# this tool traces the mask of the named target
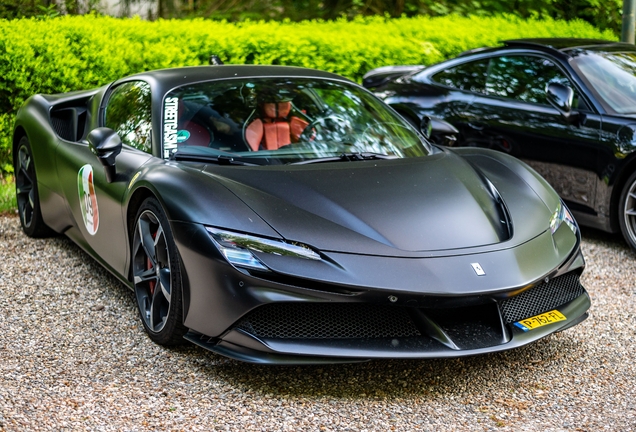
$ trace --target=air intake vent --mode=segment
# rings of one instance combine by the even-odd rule
[[[570,273],[550,280],[548,283],[542,283],[534,287],[529,289],[518,295],[500,302],[500,309],[506,323],[512,323],[556,308],[575,299],[585,293],[583,286],[579,283],[579,275],[574,273]]]
[[[51,112],[51,124],[57,135],[61,138],[68,141],[78,141],[83,137],[87,116],[86,109],[82,107],[73,107],[61,108],[55,107]]]
[[[68,141],[75,141],[75,134],[72,113],[70,110],[63,110],[51,114],[51,121],[53,128],[58,136]]]
[[[258,337],[276,339],[339,339],[390,338],[420,336],[420,333],[412,321],[406,308],[353,303],[334,304],[330,303],[278,303],[261,306],[255,310],[239,323],[238,328]]]

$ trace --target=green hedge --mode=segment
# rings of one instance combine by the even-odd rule
[[[402,64],[431,64],[471,48],[496,45],[503,39],[526,37],[579,37],[615,39],[611,31],[602,32],[581,21],[521,20],[513,16],[483,18],[450,16],[435,18],[424,17],[393,19],[373,18],[328,22],[245,22],[236,24],[204,20],[163,20],[149,22],[138,19],[120,19],[90,15],[86,16],[66,16],[47,20],[25,19],[0,22],[0,171],[10,172],[10,136],[14,113],[29,96],[35,93],[55,93],[96,87],[126,75],[142,71],[177,66],[206,64],[210,54],[217,54],[227,63],[277,64],[310,67],[332,71],[359,81],[366,71],[383,65]]]

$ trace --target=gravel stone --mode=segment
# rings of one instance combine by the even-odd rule
[[[31,239],[22,234],[17,217],[4,215],[0,217],[0,431],[74,431],[78,430],[111,431],[183,430],[192,431],[538,431],[636,431],[636,259],[619,237],[586,229],[582,245],[588,266],[581,280],[593,299],[589,319],[580,325],[515,351],[451,360],[377,361],[362,364],[291,367],[258,366],[233,361],[188,344],[168,349],[152,343],[142,329],[132,293],[67,238]]]

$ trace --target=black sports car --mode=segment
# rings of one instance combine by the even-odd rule
[[[437,117],[449,123],[459,131],[455,145],[485,147],[502,151],[523,159],[549,181],[570,208],[580,224],[611,232],[621,231],[630,246],[636,250],[636,117],[636,49],[634,45],[597,40],[573,39],[527,39],[505,41],[503,47],[473,50],[453,59],[429,67],[417,66],[403,66],[382,68],[371,71],[364,77],[364,85],[416,125],[425,116]],[[449,128],[440,131],[443,137],[450,133]]]
[[[578,279],[584,267],[577,224],[552,188],[523,162],[496,151],[472,148],[452,150],[431,145],[402,118],[365,89],[335,74],[299,68],[228,65],[159,70],[128,77],[96,90],[31,97],[19,111],[14,132],[14,154],[19,215],[26,235],[36,236],[63,232],[135,292],[143,325],[152,339],[161,344],[173,344],[186,339],[213,351],[239,360],[267,363],[353,362],[376,358],[452,357],[512,349],[585,320],[591,301]]]

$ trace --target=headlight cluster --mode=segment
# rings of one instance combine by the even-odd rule
[[[219,229],[210,227],[206,227],[209,233],[221,252],[230,263],[238,267],[268,271],[270,270],[251,252],[266,253],[283,256],[288,256],[313,260],[321,260],[320,255],[305,245],[299,244],[292,244],[277,240],[268,239]]]
[[[566,224],[575,234],[577,229],[576,224],[573,217],[565,205],[560,201],[557,208],[551,217],[550,222],[550,230],[553,235],[561,225],[562,223],[566,223]]]

